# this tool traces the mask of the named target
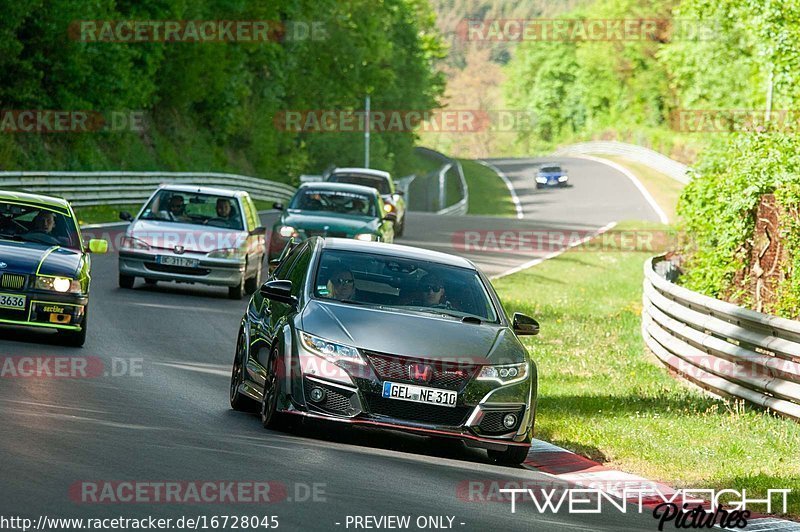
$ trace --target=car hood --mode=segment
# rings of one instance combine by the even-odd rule
[[[509,328],[498,324],[473,324],[450,318],[421,313],[395,311],[313,300],[305,307],[300,317],[302,330],[326,339],[371,351],[434,360],[459,360],[464,362],[489,363],[510,363],[526,361],[526,351]]]
[[[127,231],[127,235],[145,242],[154,248],[171,249],[181,245],[186,251],[205,253],[218,249],[237,248],[243,245],[247,237],[247,233],[243,231],[221,228],[154,220],[144,220],[140,219],[131,224]]]
[[[376,218],[367,216],[351,216],[339,214],[325,213],[314,213],[307,211],[300,211],[283,214],[280,224],[291,226],[301,230],[325,231],[327,226],[327,231],[338,232],[345,232],[352,235],[363,232],[372,232],[376,230],[378,224]]]
[[[72,277],[73,278],[77,275],[83,255],[80,251],[54,246],[29,242],[2,241],[0,243],[0,262],[5,263],[7,267],[0,269],[0,273],[7,272],[11,273],[32,274],[38,273],[44,275]]]

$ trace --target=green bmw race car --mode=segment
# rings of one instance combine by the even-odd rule
[[[57,330],[65,344],[78,347],[84,345],[86,334],[91,262],[89,253],[106,253],[109,243],[104,240],[90,240],[85,248],[74,212],[67,201],[59,198],[0,190],[0,324],[21,327],[37,327]]]

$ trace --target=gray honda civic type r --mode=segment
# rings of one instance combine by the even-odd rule
[[[263,426],[274,427],[297,415],[310,420],[326,420],[460,439],[469,446],[487,449],[490,459],[501,464],[520,464],[526,457],[532,440],[537,396],[537,367],[517,336],[538,334],[539,326],[534,319],[518,313],[509,319],[488,280],[468,259],[407,246],[333,238],[314,237],[303,242],[289,244],[272,276],[251,299],[239,329],[230,385],[230,402],[233,409],[260,413]]]

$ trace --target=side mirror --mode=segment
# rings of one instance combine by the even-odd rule
[[[284,210],[284,204],[280,202],[274,202],[272,206],[273,208],[274,209],[280,211]]]
[[[513,318],[513,329],[516,335],[538,335],[540,328],[539,323],[534,319],[526,315],[519,313],[514,313]]]
[[[132,215],[129,212],[125,211],[121,211],[119,214],[119,218],[124,221],[131,222],[133,219]]]
[[[395,194],[399,196],[404,196],[405,194],[405,192],[399,189],[395,191]]]
[[[294,306],[297,305],[298,301],[296,297],[291,294],[292,286],[292,282],[288,280],[271,280],[263,284],[260,289],[260,292],[262,296],[270,300]]]
[[[397,214],[394,212],[388,212],[384,215],[383,219],[387,221],[394,222],[392,223],[397,222]]]
[[[265,234],[267,230],[267,228],[263,226],[259,226],[249,232],[249,235],[253,236],[258,235]]]
[[[108,241],[101,239],[90,239],[88,243],[88,252],[95,254],[104,254],[108,252]]]

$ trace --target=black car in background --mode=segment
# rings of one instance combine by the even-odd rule
[[[312,237],[285,254],[270,280],[254,295],[241,322],[231,376],[230,403],[235,410],[260,411],[262,423],[269,428],[288,415],[381,427],[464,440],[467,445],[487,449],[490,457],[498,463],[517,464],[525,459],[532,439],[537,391],[537,367],[517,337],[539,333],[536,321],[519,313],[508,319],[488,279],[467,259],[411,247],[335,238]]]

